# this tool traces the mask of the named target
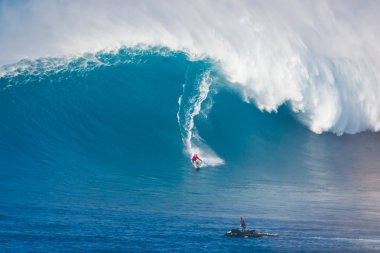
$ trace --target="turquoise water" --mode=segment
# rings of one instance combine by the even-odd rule
[[[85,55],[75,59],[51,58],[24,61],[3,67],[7,73],[0,78],[0,251],[11,252],[135,251],[141,252],[380,252],[380,156],[380,134],[369,132],[339,136],[329,133],[315,134],[297,120],[297,116],[285,104],[275,113],[260,112],[255,105],[244,102],[239,90],[232,87],[218,71],[219,65],[210,60],[189,60],[185,54],[164,49],[139,50],[122,49],[115,53],[101,53]],[[226,238],[222,235],[230,229],[238,226],[240,216],[244,217],[249,228],[279,234],[277,238],[246,239]],[[196,172],[191,165],[188,151],[200,149],[208,165]]]

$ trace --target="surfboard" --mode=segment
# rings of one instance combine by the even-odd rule
[[[196,170],[200,169],[200,168],[204,166],[200,166],[204,163],[203,162],[198,160],[195,162],[193,162],[193,165]]]
[[[194,161],[196,162],[193,162],[193,165],[196,170],[200,168],[200,165],[198,161]]]

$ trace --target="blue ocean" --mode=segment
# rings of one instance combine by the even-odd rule
[[[58,19],[71,23],[82,3],[47,2],[45,7],[37,1],[1,2],[2,24],[10,24],[16,13],[21,13],[19,23],[36,29],[29,33],[23,33],[23,26],[3,26],[0,75],[0,252],[380,252],[380,156],[379,57],[361,58],[373,44],[361,51],[363,39],[350,43],[360,51],[339,47],[326,51],[325,45],[311,42],[314,33],[293,25],[302,15],[293,18],[284,35],[297,33],[300,37],[282,37],[288,44],[276,41],[278,34],[271,25],[267,30],[258,25],[271,21],[282,25],[283,18],[271,19],[262,13],[271,6],[265,3],[255,4],[242,1],[250,15],[238,7],[225,2],[216,8],[216,15],[226,14],[226,19],[231,20],[238,14],[250,16],[241,25],[253,28],[255,35],[237,32],[226,35],[218,32],[218,25],[208,39],[213,46],[207,47],[196,31],[189,32],[190,43],[180,39],[175,44],[168,34],[181,34],[189,17],[180,15],[189,10],[191,21],[198,21],[196,13],[211,12],[205,2],[188,3],[179,1],[174,11],[163,3],[138,4],[130,2],[120,3],[122,9],[131,14],[137,9],[152,19],[123,19],[128,28],[145,26],[130,39],[141,44],[132,45],[120,37],[113,37],[113,30],[91,22],[95,9],[102,24],[114,25],[120,8],[99,8],[108,3],[94,1],[94,6],[79,15],[87,16],[71,32],[77,44],[89,43],[90,50],[81,52],[73,50],[71,38],[65,48],[57,46],[57,38],[38,29],[42,23],[49,30],[45,17],[49,17],[62,35],[65,31]],[[240,217],[244,217],[248,229],[271,233],[276,237],[249,238],[227,238],[224,233],[239,226]],[[98,34],[100,49],[81,30],[83,22],[88,29],[103,30],[102,37]],[[337,4],[328,7],[342,19],[353,8],[351,3],[344,8]],[[165,25],[174,20],[152,15],[167,9],[171,10],[175,21],[170,29]],[[107,49],[106,35],[124,41],[124,45]],[[194,169],[191,158],[196,153],[203,161],[199,170]],[[331,42],[341,39],[343,23],[351,21],[344,18]],[[31,39],[35,46],[20,46],[15,38]],[[224,36],[233,40],[240,38],[241,48],[233,49],[234,42],[227,43]],[[363,36],[372,31],[369,17],[363,21],[368,27],[361,31]],[[149,33],[167,27],[161,38]],[[304,1],[296,5],[304,11],[312,8]],[[242,38],[263,35],[250,44]],[[140,34],[150,34],[161,42],[155,43]],[[362,8],[362,15],[371,14],[371,5]],[[323,3],[316,12],[324,12],[326,7]],[[45,12],[45,8],[51,15],[37,15]],[[323,25],[315,27],[328,32]],[[50,48],[45,46],[45,41],[52,43]],[[208,16],[209,24],[216,21]],[[102,13],[115,14],[106,17]],[[372,56],[380,53],[374,50]]]

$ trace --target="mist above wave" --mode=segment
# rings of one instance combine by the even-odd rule
[[[35,58],[50,56],[73,55],[125,46],[132,47],[137,45],[162,46],[186,52],[192,57],[210,57],[219,62],[222,70],[230,82],[240,86],[245,101],[253,102],[262,110],[273,111],[286,102],[299,119],[314,132],[332,131],[338,134],[380,129],[380,48],[378,44],[380,37],[378,8],[380,4],[376,1],[290,1],[241,1],[237,2],[221,1],[129,1],[27,1],[23,2],[1,1],[0,6],[0,64],[8,64],[26,57]]]

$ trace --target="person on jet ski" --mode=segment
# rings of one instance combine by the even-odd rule
[[[243,218],[241,216],[240,218],[240,228],[241,232],[245,232],[246,228],[246,224]]]

